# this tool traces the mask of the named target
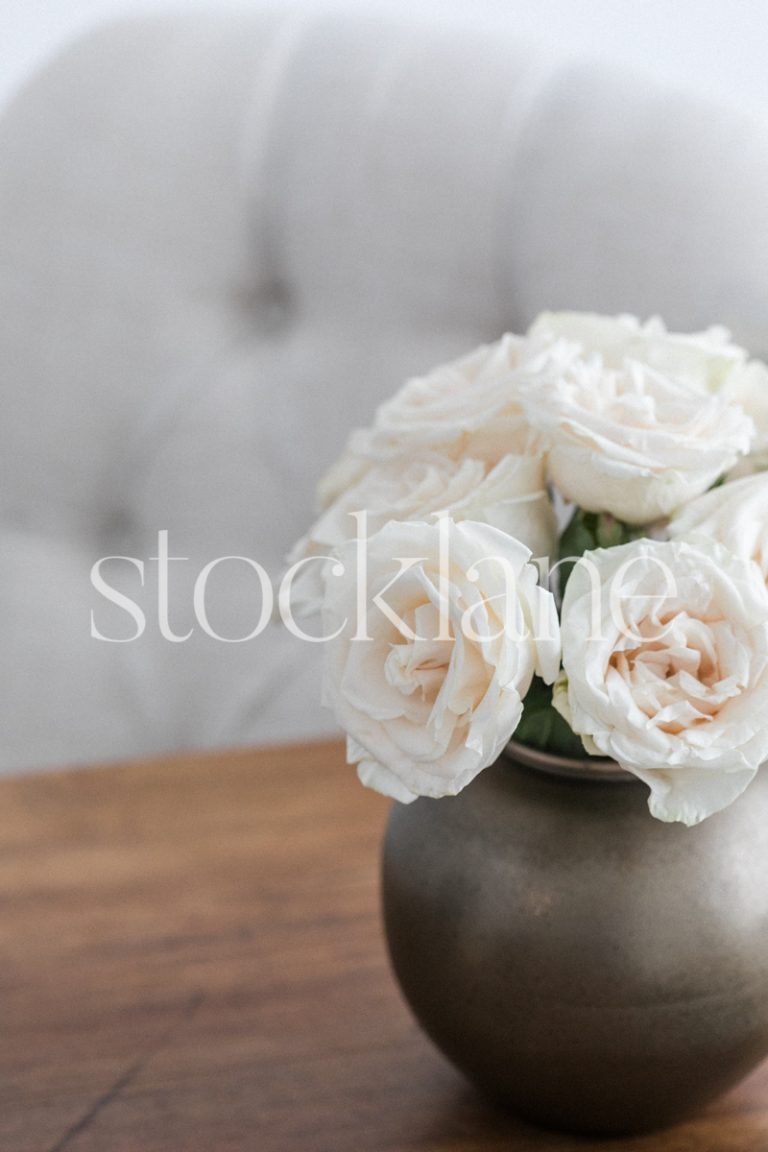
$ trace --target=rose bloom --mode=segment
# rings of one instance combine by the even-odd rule
[[[506,335],[496,343],[481,347],[455,361],[439,366],[426,375],[409,379],[393,397],[378,408],[372,428],[358,430],[352,434],[344,453],[319,483],[318,496],[321,508],[329,507],[348,488],[359,481],[374,463],[436,451],[457,460],[467,456],[493,466],[508,454],[536,455],[538,451],[535,438],[523,414],[517,393],[519,358],[522,341],[516,336]]]
[[[537,584],[538,572],[528,561],[529,553],[520,543],[488,525],[467,521],[454,523],[446,519],[440,524],[389,521],[368,543],[365,618],[356,619],[359,597],[356,547],[353,541],[342,546],[336,571],[328,573],[323,614],[325,636],[337,635],[325,645],[324,699],[348,734],[348,761],[357,764],[362,783],[400,801],[457,794],[500,754],[521,718],[522,702],[535,672],[551,683],[559,666],[559,630],[553,596]]]
[[[356,536],[361,527],[354,513],[365,511],[367,535],[373,535],[390,520],[427,520],[440,511],[447,511],[454,521],[476,520],[500,529],[523,543],[538,559],[554,555],[558,525],[545,483],[543,458],[506,456],[493,467],[469,457],[458,462],[433,452],[415,460],[377,464],[325,511],[288,557],[291,564],[314,557],[330,557],[339,546]],[[324,592],[323,566],[318,559],[302,564],[295,577],[291,599],[293,608],[303,613],[319,610]]]
[[[669,534],[674,538],[702,535],[721,544],[733,553],[757,564],[768,584],[768,472],[759,474],[724,484],[699,497],[681,510],[668,526]]]
[[[714,393],[729,386],[730,382],[740,375],[747,362],[746,351],[732,343],[728,330],[718,325],[694,334],[670,333],[660,318],[654,317],[643,323],[631,315],[606,316],[585,312],[541,313],[529,329],[526,338],[526,356],[549,350],[558,342],[574,346],[584,358],[599,356],[605,369],[620,370],[628,360],[643,364],[665,375],[674,377],[703,392]]]
[[[723,391],[729,401],[740,404],[745,412],[752,418],[756,431],[749,455],[737,465],[736,473],[747,474],[759,470],[768,469],[768,367],[760,361],[754,360],[745,365],[743,369],[730,375]]]
[[[645,524],[666,516],[707,488],[749,450],[755,427],[738,404],[729,401],[723,389],[730,375],[740,369],[745,354],[726,343],[720,330],[689,337],[667,334],[658,320],[641,327],[632,317],[608,318],[566,314],[544,316],[530,329],[525,357],[527,380],[521,392],[528,420],[542,433],[549,450],[549,475],[565,497],[588,511],[609,512],[626,523]]]
[[[659,819],[693,825],[731,803],[748,785],[768,751],[768,592],[755,565],[702,538],[695,542],[642,540],[615,548],[587,553],[574,569],[566,587],[562,609],[563,678],[555,691],[555,703],[591,753],[611,757],[650,786],[650,812]]]

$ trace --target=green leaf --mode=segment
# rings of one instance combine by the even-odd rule
[[[559,586],[561,597],[576,561],[586,552],[599,548],[608,548],[618,546],[628,542],[636,537],[636,530],[608,513],[597,513],[589,512],[577,507],[574,512],[560,539],[558,547],[558,560],[561,564],[557,571],[560,573]]]
[[[535,677],[525,698],[523,708],[523,714],[514,735],[514,739],[531,747],[557,755],[581,759],[586,755],[582,742],[552,705],[552,688],[548,686],[539,678]]]
[[[587,551],[593,550],[596,546],[595,523],[596,518],[594,514],[585,512],[577,507],[560,538],[558,548],[558,560],[559,586],[561,597],[573,569],[576,559],[580,557]]]
[[[602,513],[597,517],[596,532],[596,540],[599,547],[604,548],[614,547],[628,542],[631,536],[631,532],[627,526],[608,513]]]

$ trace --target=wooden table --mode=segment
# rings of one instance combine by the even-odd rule
[[[661,1135],[618,1142],[591,1142],[538,1132],[489,1107],[437,1054],[412,1022],[390,977],[377,914],[377,853],[388,804],[359,787],[337,744],[177,758],[6,781],[0,784],[0,1022],[0,1152],[418,1152],[582,1152],[593,1149],[645,1152],[764,1152],[768,1147],[768,1067],[694,1122]]]

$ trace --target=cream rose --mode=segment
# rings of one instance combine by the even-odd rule
[[[561,612],[564,677],[555,694],[556,704],[590,752],[611,757],[650,786],[649,810],[659,819],[694,824],[731,803],[748,785],[768,751],[768,592],[755,565],[702,538],[695,542],[643,540],[615,548],[588,553],[575,567],[566,588]]]
[[[759,474],[724,484],[699,497],[681,510],[668,526],[670,537],[679,538],[702,535],[719,543],[738,556],[755,562],[768,583],[768,472]]]
[[[343,455],[326,474],[318,486],[319,507],[325,508],[336,501],[348,487],[358,483],[375,462],[414,457],[433,450],[457,460],[468,456],[493,466],[508,454],[537,455],[536,440],[523,414],[517,393],[522,341],[511,335],[507,335],[492,345],[482,346],[458,360],[439,366],[426,375],[409,379],[393,397],[378,408],[372,428],[356,430],[351,436]]]
[[[723,390],[724,395],[733,403],[738,403],[752,419],[755,426],[755,433],[749,455],[737,465],[737,473],[744,474],[768,469],[768,367],[761,361],[754,360],[730,375]]]
[[[654,317],[643,323],[631,315],[608,316],[576,312],[542,313],[530,328],[526,338],[526,356],[549,350],[559,342],[574,346],[584,358],[599,356],[605,369],[620,370],[628,360],[641,363],[665,375],[674,377],[701,391],[715,393],[726,387],[741,371],[747,360],[746,351],[732,343],[727,329],[717,326],[692,334],[670,333],[660,318]]]
[[[615,319],[568,314],[542,317],[529,332],[525,357],[527,381],[520,392],[529,422],[541,432],[549,449],[549,475],[565,497],[588,511],[609,512],[626,523],[645,524],[668,515],[705,490],[749,451],[754,428],[751,420],[722,391],[724,380],[742,364],[744,354],[725,343],[720,332],[693,337],[668,336],[658,321],[642,327],[629,316]]]
[[[367,535],[374,535],[390,520],[426,520],[443,510],[455,521],[474,520],[486,523],[518,539],[537,557],[551,557],[556,549],[557,527],[554,511],[546,488],[543,458],[506,456],[493,467],[470,457],[458,462],[435,453],[418,458],[376,465],[350,487],[328,508],[290,554],[290,565],[313,557],[332,556],[337,548],[357,535],[361,526],[354,513],[365,511]],[[323,595],[323,564],[316,560],[302,564],[294,579],[291,603],[302,614],[319,610]]]
[[[559,667],[559,631],[553,597],[540,586],[527,549],[509,536],[485,524],[445,520],[440,524],[389,521],[368,543],[364,620],[357,619],[361,577],[353,541],[340,547],[336,572],[328,574],[323,614],[325,635],[339,634],[325,645],[324,699],[348,734],[348,760],[357,764],[362,783],[406,803],[420,795],[435,797],[456,794],[498,756],[519,722],[523,700],[535,672],[551,683]]]

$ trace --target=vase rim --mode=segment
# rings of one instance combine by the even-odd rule
[[[582,758],[574,758],[562,756],[540,750],[511,739],[506,746],[505,755],[520,764],[548,774],[565,778],[589,780],[599,782],[632,783],[637,781],[637,777],[619,765],[615,760],[606,757],[586,756]]]

